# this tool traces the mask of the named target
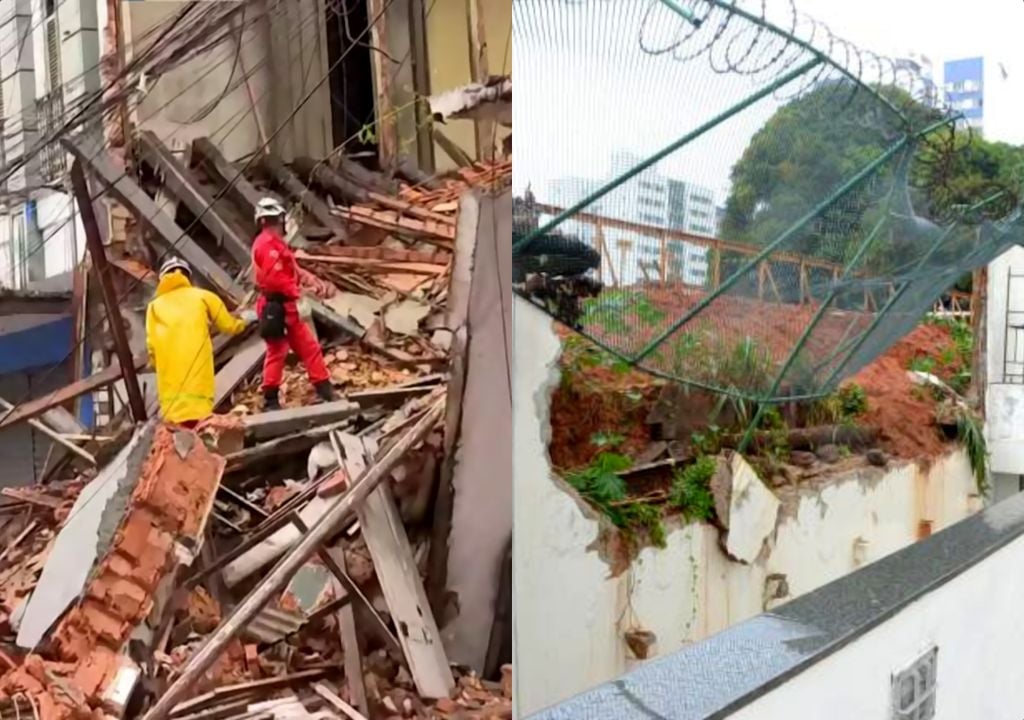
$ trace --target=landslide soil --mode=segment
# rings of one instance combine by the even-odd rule
[[[583,467],[605,448],[592,442],[597,435],[614,433],[625,438],[615,450],[633,458],[652,442],[645,420],[664,382],[646,373],[617,368],[608,362],[593,364],[580,362],[582,340],[563,329],[562,381],[552,397],[550,457],[554,466],[561,470]],[[917,387],[908,377],[908,367],[915,357],[939,358],[954,345],[947,326],[925,324],[919,326],[849,380],[864,387],[869,409],[860,417],[860,424],[879,428],[881,448],[897,458],[926,459],[941,455],[947,447],[934,422],[935,402],[928,392]],[[721,298],[713,316],[716,326],[730,335],[746,333],[780,359],[787,354],[813,313],[813,308],[764,303],[741,298]],[[814,344],[822,353],[836,343],[849,326],[851,313],[836,313],[833,319],[826,318],[814,336]],[[678,315],[692,300],[685,293],[667,294],[655,292],[649,296],[658,309]],[[959,367],[936,364],[935,374],[947,380]],[[706,424],[706,416],[694,420]]]

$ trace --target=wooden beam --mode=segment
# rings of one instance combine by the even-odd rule
[[[388,52],[387,9],[390,4],[382,0],[368,0],[368,13],[371,26],[371,42],[373,50],[371,57],[376,103],[376,131],[380,168],[391,168],[397,159],[398,149],[398,135],[395,114],[391,99],[391,73],[388,61],[391,57]]]
[[[436,168],[434,153],[434,143],[431,131],[431,116],[429,104],[422,99],[431,96],[430,69],[427,45],[426,17],[427,13],[425,0],[411,0],[409,9],[410,21],[410,28],[409,32],[411,49],[414,93],[420,100],[416,103],[417,153],[419,166],[425,171],[434,172]],[[416,184],[427,185],[416,180]]]
[[[315,182],[325,189],[336,201],[347,203],[364,203],[369,202],[369,191],[354,180],[341,174],[325,163],[316,161],[310,158],[297,158],[293,164],[294,169],[309,182]]]
[[[489,74],[483,0],[466,0],[469,46],[469,57],[470,71],[474,81],[482,84],[487,81]],[[491,119],[474,119],[478,159],[485,162],[493,160],[494,156],[496,132],[495,121]]]
[[[21,403],[13,410],[0,415],[0,429],[4,428],[43,414],[50,409],[67,403],[84,394],[89,393],[106,386],[120,379],[122,375],[120,365],[115,363],[101,371],[36,399]],[[148,360],[145,354],[133,358],[134,369],[140,370],[146,367]]]
[[[261,159],[264,167],[273,175],[277,182],[287,193],[292,199],[298,202],[324,227],[337,237],[345,240],[348,233],[343,225],[332,213],[326,202],[313,192],[288,168],[273,153],[269,153]]]
[[[236,283],[230,275],[186,234],[180,227],[166,216],[155,203],[134,181],[115,167],[105,152],[93,152],[83,147],[79,141],[64,137],[61,141],[65,148],[90,169],[118,200],[159,237],[166,250],[180,254],[191,265],[194,272],[205,279],[212,287],[221,294],[230,307],[236,307],[244,294],[244,289]]]
[[[142,131],[139,135],[140,144],[147,160],[162,173],[168,190],[191,211],[217,239],[240,265],[247,266],[250,261],[250,244],[244,233],[225,218],[216,208],[213,194],[193,178],[188,170],[163,144],[151,131]]]
[[[199,138],[193,141],[192,149],[206,169],[218,177],[224,185],[230,186],[228,193],[243,205],[248,218],[253,218],[256,206],[263,194],[258,191],[221,153],[219,149],[207,138]]]
[[[97,461],[94,456],[76,445],[67,438],[36,419],[27,419],[29,425],[73,453],[81,457],[95,466]],[[10,410],[14,408],[13,404],[0,397],[0,407],[6,410]]]
[[[259,445],[228,454],[224,457],[227,463],[225,473],[231,473],[246,469],[265,459],[276,458],[303,452],[320,442],[328,437],[331,431],[349,426],[348,420],[338,422],[283,436]]]
[[[87,246],[96,272],[107,314],[107,318],[119,363],[123,369],[124,383],[133,417],[136,423],[144,423],[147,417],[145,404],[132,361],[132,357],[118,298],[113,287],[110,267],[95,216],[87,180],[80,159],[76,158],[70,170],[70,178],[86,237]]]

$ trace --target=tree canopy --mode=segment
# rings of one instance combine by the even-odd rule
[[[721,233],[724,238],[761,245],[771,242],[905,134],[908,124],[871,93],[842,81],[827,83],[781,107],[754,136],[731,172],[732,190],[727,200]],[[921,142],[905,171],[914,213],[941,224],[957,214],[959,209],[999,193],[999,197],[984,207],[985,217],[1000,217],[1017,204],[1019,169],[1024,158],[1021,148],[984,141],[979,135],[962,130],[940,129]],[[858,240],[883,216],[880,200],[889,192],[897,165],[895,160],[823,212],[787,245],[787,249],[838,262],[847,261]],[[941,117],[940,112],[915,101],[896,87],[883,87],[879,92],[906,113],[911,128],[920,128]]]

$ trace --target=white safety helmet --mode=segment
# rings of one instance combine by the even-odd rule
[[[278,201],[271,197],[264,197],[258,201],[255,211],[255,220],[258,222],[261,218],[268,217],[281,217],[285,215],[286,211],[283,205]]]
[[[162,264],[159,273],[159,277],[162,278],[168,274],[175,271],[179,271],[187,276],[191,277],[191,269],[185,261],[177,257],[171,257]]]

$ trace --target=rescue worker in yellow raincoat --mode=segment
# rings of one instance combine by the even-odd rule
[[[233,335],[240,333],[255,317],[252,311],[241,319],[233,317],[219,297],[212,292],[192,286],[190,267],[180,258],[171,258],[160,268],[158,285],[154,299],[148,305],[146,319],[147,350],[157,378],[157,387],[161,416],[165,421],[189,427],[212,414],[214,406],[215,375],[213,349],[210,334],[211,323],[222,333]]]

